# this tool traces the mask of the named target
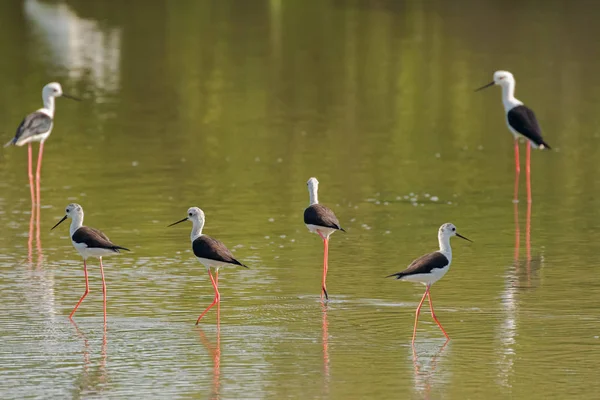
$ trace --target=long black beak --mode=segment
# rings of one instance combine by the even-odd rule
[[[62,96],[63,97],[77,101],[82,101],[79,98],[69,95],[65,93],[63,93]]]
[[[186,218],[183,219],[179,221],[173,223],[167,226],[168,227],[170,227],[177,224],[184,222],[188,220],[187,216]]]
[[[493,81],[475,90],[475,92],[479,91],[494,85],[496,83]]]
[[[468,241],[472,243],[472,240],[469,239],[457,233],[456,232],[456,236],[463,239]]]
[[[51,228],[52,231],[54,229],[68,218],[66,214],[58,223]]]

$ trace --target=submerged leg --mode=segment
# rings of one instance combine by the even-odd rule
[[[217,284],[214,279],[210,271],[210,268],[208,268],[208,273],[212,284],[215,291],[215,296],[213,301],[198,318],[196,324],[197,325],[202,317],[218,302],[220,301],[220,295],[219,293]]]
[[[107,319],[107,315],[106,311],[107,307],[107,293],[105,279],[103,268],[102,259],[102,257],[99,257],[100,263],[100,267],[102,282],[103,302],[103,309],[104,323],[106,323]]]
[[[36,200],[35,201],[35,196],[34,181],[32,169],[33,168],[32,161],[33,156],[32,155],[32,145],[30,142],[28,145],[28,174],[29,180],[30,190],[32,205],[34,205]]]
[[[323,270],[322,285],[321,300],[323,297],[323,295],[327,301],[328,299],[328,295],[326,287],[326,278],[328,270],[328,238],[325,236],[319,231],[318,232],[320,236],[323,240],[324,246],[324,261]]]
[[[531,144],[528,140],[527,144],[526,157],[526,171],[527,191],[527,195],[528,203],[532,203],[531,182],[531,168],[530,164],[531,150]]]
[[[435,321],[439,327],[442,331],[446,338],[449,339],[449,337],[448,335],[437,318],[434,312],[430,291],[428,291],[428,297],[431,313],[432,317]]]
[[[412,343],[414,346],[414,342],[416,337],[417,326],[421,308],[424,301],[429,291],[429,286],[430,285],[426,286],[426,290],[416,310],[415,317],[414,327],[413,332]]]
[[[69,316],[70,320],[71,319],[81,303],[88,294],[89,292],[88,272],[87,269],[86,261],[84,258],[84,273],[86,286],[84,294],[82,296]]]
[[[44,142],[40,143],[36,173],[36,199],[39,205],[40,203],[41,205],[40,190],[40,183],[41,169],[43,153],[44,146]]]
[[[514,142],[515,160],[515,174],[514,195],[514,202],[518,202],[519,177],[520,173],[519,144],[518,139],[515,138]]]

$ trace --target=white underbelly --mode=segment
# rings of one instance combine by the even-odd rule
[[[80,243],[76,243],[72,241],[73,245],[83,258],[86,259],[90,257],[103,257],[118,254],[120,253],[114,251],[110,249],[96,248],[88,248],[86,244]]]
[[[213,268],[217,270],[224,267],[228,266],[232,266],[236,264],[222,262],[214,260],[204,258],[196,257],[198,261],[208,269],[212,267]]]
[[[46,140],[51,133],[52,129],[51,129],[45,133],[38,135],[28,137],[22,140],[17,140],[16,145],[18,146],[22,146],[29,143],[34,142],[42,142]]]
[[[319,226],[310,224],[306,224],[306,225],[310,232],[314,233],[318,233],[316,232],[319,231],[325,236],[328,237],[338,229]]]
[[[404,281],[420,283],[427,285],[431,285],[443,277],[449,270],[449,266],[445,266],[447,267],[434,269],[428,274],[417,274],[405,276],[399,279]]]

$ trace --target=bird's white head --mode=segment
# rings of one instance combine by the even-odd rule
[[[71,218],[73,221],[72,226],[72,230],[78,228],[82,225],[84,213],[82,208],[79,204],[75,203],[70,203],[65,209],[65,214],[63,218],[53,227],[50,229],[52,230],[55,228],[68,218]]]
[[[439,228],[438,237],[441,238],[448,239],[453,236],[455,236],[459,237],[468,241],[472,241],[471,240],[459,234],[454,224],[450,223],[445,223]]]
[[[79,204],[75,203],[71,203],[65,208],[65,212],[66,216],[72,218],[75,216],[83,214],[83,210],[82,208]]]
[[[493,77],[493,81],[475,90],[476,92],[485,89],[494,85],[499,85],[504,89],[503,92],[508,91],[506,90],[513,91],[514,89],[515,81],[514,77],[511,72],[499,70],[494,73]]]
[[[197,207],[192,207],[188,209],[187,213],[187,217],[186,219],[191,221],[194,222],[198,222],[204,225],[205,217],[204,211]]]
[[[307,185],[310,197],[310,203],[311,205],[316,204],[318,204],[318,187],[319,183],[317,179],[318,178],[312,177],[307,181]]]
[[[45,85],[42,92],[42,96],[45,98],[54,97],[59,97],[63,95],[63,93],[62,88],[60,84],[56,82],[52,82]]]
[[[192,207],[188,209],[186,217],[167,226],[169,227],[187,221],[191,221],[193,224],[191,235],[191,240],[194,241],[198,237],[202,235],[202,230],[204,225],[205,219],[205,214],[200,208],[196,207]]]
[[[515,83],[515,79],[512,73],[505,71],[500,70],[495,72],[493,76],[493,80],[495,85],[506,86],[508,86]]]

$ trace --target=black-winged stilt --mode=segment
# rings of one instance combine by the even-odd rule
[[[65,216],[55,225],[50,230],[54,229],[68,218],[72,219],[70,227],[70,235],[73,246],[79,252],[83,259],[84,263],[84,272],[86,287],[84,293],[69,316],[71,319],[82,302],[89,292],[89,287],[87,265],[86,261],[90,257],[98,257],[100,264],[100,269],[102,280],[103,304],[104,323],[107,319],[106,310],[107,301],[106,294],[106,285],[102,261],[102,257],[118,254],[122,250],[130,251],[129,249],[114,244],[110,240],[103,232],[94,228],[83,226],[84,213],[82,208],[79,204],[71,203],[65,208]]]
[[[328,246],[329,236],[337,230],[346,231],[340,225],[338,220],[333,211],[327,207],[318,203],[318,181],[315,177],[311,177],[307,182],[308,189],[310,197],[310,206],[304,210],[304,222],[310,232],[319,234],[323,241],[324,245],[324,260],[322,284],[321,299],[324,295],[328,301],[328,294],[326,288],[326,277],[328,269]]]
[[[426,286],[426,290],[416,310],[412,342],[413,344],[416,336],[417,325],[421,307],[426,297],[428,297],[431,313],[433,318],[448,340],[449,337],[435,315],[430,294],[430,289],[431,285],[443,277],[448,271],[450,267],[452,259],[452,250],[450,244],[450,237],[457,236],[471,242],[471,240],[459,234],[453,224],[449,223],[445,223],[440,227],[438,232],[439,250],[420,257],[412,262],[404,271],[387,276],[390,277],[395,277],[400,280],[421,283]]]
[[[40,202],[40,176],[42,159],[44,142],[48,138],[52,131],[55,108],[55,97],[64,97],[79,101],[79,99],[63,93],[61,85],[55,81],[44,86],[42,92],[44,107],[26,116],[19,126],[13,139],[6,143],[4,147],[12,145],[21,146],[28,144],[28,172],[32,204],[35,204],[37,195],[37,202]],[[32,166],[32,142],[40,142],[36,174],[36,193],[34,193]]]
[[[202,317],[218,302],[220,302],[220,294],[218,290],[218,272],[220,268],[234,265],[249,268],[237,260],[226,246],[221,242],[202,233],[205,221],[205,214],[199,207],[190,207],[187,212],[187,216],[181,220],[168,225],[168,227],[190,220],[193,224],[191,234],[192,249],[199,262],[206,267],[215,292],[215,296],[213,301],[197,319],[196,326]],[[210,269],[212,266],[215,270],[215,278],[213,278]]]
[[[509,129],[512,133],[514,137],[516,174],[518,178],[520,170],[518,139],[520,135],[527,140],[526,167],[528,199],[528,203],[532,201],[530,175],[530,160],[531,146],[542,149],[552,149],[542,138],[540,127],[533,111],[520,101],[514,97],[515,85],[515,79],[512,73],[505,71],[496,71],[493,76],[493,81],[475,90],[476,92],[494,85],[498,85],[502,87],[502,100],[506,115],[506,121]],[[514,200],[518,201],[518,180],[516,181],[514,195]]]

